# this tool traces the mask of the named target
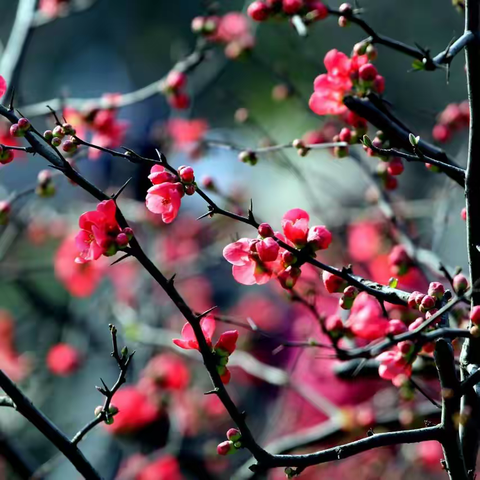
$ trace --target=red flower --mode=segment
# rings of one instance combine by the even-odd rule
[[[79,219],[79,225],[81,230],[76,237],[76,244],[80,253],[76,260],[77,263],[84,263],[92,260],[96,260],[102,255],[110,256],[115,254],[120,247],[127,246],[124,242],[124,235],[128,236],[131,232],[122,231],[119,226],[116,219],[116,206],[114,200],[109,200],[99,203],[96,210],[82,214]]]
[[[226,331],[226,332],[222,333],[219,339],[215,345],[215,349],[219,355],[225,356],[225,354],[230,355],[235,351],[236,347],[236,343],[238,339],[239,334],[237,330]]]
[[[202,140],[204,135],[208,129],[208,125],[206,121],[201,119],[193,119],[191,120],[179,118],[175,118],[170,120],[167,125],[167,129],[169,134],[173,139],[176,147],[181,150],[185,150],[189,152],[195,144]]]
[[[7,89],[7,85],[5,79],[0,74],[0,98],[4,95]]]
[[[75,236],[69,236],[61,243],[54,257],[54,269],[56,277],[63,285],[71,295],[78,297],[87,297],[91,295],[97,287],[104,275],[105,271],[103,262],[96,262],[78,263],[74,262],[77,255]]]
[[[59,343],[51,348],[48,353],[46,359],[47,366],[54,375],[67,376],[74,372],[80,366],[80,356],[77,350],[69,344],[63,343]]]
[[[174,339],[173,343],[181,348],[186,349],[194,349],[199,350],[199,345],[194,333],[192,326],[187,322],[182,329],[181,334],[183,339]],[[212,337],[215,330],[215,320],[212,316],[207,316],[201,320],[200,325],[208,345],[211,347],[212,343]]]
[[[113,401],[113,405],[118,408],[118,412],[114,417],[114,423],[105,427],[117,434],[129,434],[141,429],[158,419],[160,415],[160,411],[158,407],[151,402],[145,394],[140,391],[134,386],[125,386],[118,391],[114,396]]]
[[[261,257],[269,259],[274,258],[274,253],[273,246],[265,245],[260,247],[260,253],[257,249],[257,243],[261,243],[273,239],[269,238],[261,241],[252,240],[247,238],[243,238],[235,242],[226,246],[223,251],[223,256],[228,262],[232,264],[232,274],[236,281],[244,285],[265,284],[271,279],[274,266],[274,261],[263,262]]]
[[[142,469],[135,477],[135,480],[181,480],[184,478],[180,470],[179,464],[175,457],[170,455],[166,455],[155,460]]]
[[[406,378],[410,377],[412,369],[412,366],[407,361],[399,349],[396,346],[395,349],[383,353],[375,358],[380,362],[379,371],[379,376],[384,379],[393,381],[392,382],[395,386],[400,387],[404,382]]]
[[[146,198],[146,207],[153,213],[161,215],[163,222],[170,223],[177,217],[181,204],[181,199],[184,194],[184,188],[182,184],[176,181],[176,177],[159,165],[153,165],[149,178],[154,185],[148,190]]]
[[[350,316],[348,320],[348,325],[354,335],[360,338],[368,340],[373,340],[384,337],[389,327],[389,321],[383,316],[383,312],[381,307],[377,300],[371,297],[367,293],[363,292],[357,296],[352,308]]]
[[[328,73],[322,74],[315,79],[314,84],[314,92],[310,98],[309,105],[312,110],[319,115],[336,115],[341,114],[347,111],[347,107],[343,103],[343,98],[346,92],[350,91],[353,85],[350,76],[352,64],[350,58],[345,54],[335,49],[330,51],[325,55],[324,63]]]
[[[288,211],[282,218],[282,227],[286,238],[297,246],[304,245],[307,241],[308,233],[309,229],[308,224],[309,220],[309,216],[307,212],[301,209],[296,208]]]
[[[143,390],[142,386],[153,391],[160,389],[175,390],[184,390],[188,386],[190,379],[190,373],[188,368],[182,358],[174,354],[168,353],[155,355],[148,363],[142,372],[142,378],[139,383],[139,388]]]

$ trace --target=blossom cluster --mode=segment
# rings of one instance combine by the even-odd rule
[[[79,251],[79,254],[75,261],[78,263],[85,263],[99,258],[103,255],[108,257],[115,255],[118,251],[127,247],[133,236],[133,232],[131,228],[127,227],[122,229],[119,225],[116,218],[116,205],[113,199],[100,202],[95,211],[86,212],[80,216],[79,221],[80,232],[76,235],[76,244]]]
[[[314,112],[319,115],[340,115],[348,111],[343,102],[344,97],[350,93],[357,95],[362,96],[370,91],[374,91],[381,94],[384,90],[385,86],[384,78],[378,74],[376,67],[371,63],[368,53],[359,54],[355,53],[350,57],[334,48],[325,55],[324,63],[328,73],[319,75],[314,82],[314,92],[310,98],[309,105]]]
[[[235,242],[226,246],[223,251],[223,256],[232,265],[232,274],[236,281],[244,285],[263,284],[267,283],[272,277],[276,277],[284,288],[289,289],[293,288],[301,274],[301,264],[295,253],[279,246],[278,240],[313,257],[317,251],[327,249],[332,241],[332,235],[324,225],[309,227],[309,216],[307,212],[301,209],[292,209],[283,216],[282,222],[283,234],[279,232],[274,232],[269,224],[261,224],[258,229],[259,238],[255,239],[242,238]]]
[[[318,0],[257,0],[250,4],[247,11],[249,16],[255,21],[262,22],[271,19],[288,18],[296,15],[301,17],[305,23],[312,23],[312,22],[325,19],[329,13],[327,6],[322,2]]]
[[[246,52],[250,51],[254,46],[255,41],[250,29],[248,18],[240,12],[230,12],[222,16],[213,15],[204,17],[197,17],[192,20],[192,28],[193,32],[201,35],[211,42],[225,45],[225,54],[228,58],[235,59],[239,57]]]
[[[153,213],[161,215],[162,221],[167,224],[172,222],[177,217],[181,204],[181,200],[184,195],[193,195],[196,189],[194,171],[192,167],[188,166],[182,166],[177,170],[177,174],[174,174],[161,165],[153,165],[149,178],[153,185],[147,192],[146,201],[146,207]]]
[[[213,351],[217,366],[217,370],[223,383],[227,384],[230,380],[231,374],[227,367],[229,356],[235,351],[238,338],[238,330],[233,330],[227,331],[222,333],[215,345],[212,350],[212,337],[215,331],[215,319],[210,316],[206,316],[200,322],[200,326],[208,348]],[[173,340],[174,344],[184,349],[188,349],[201,350],[199,345],[198,340],[190,323],[186,323],[182,329],[182,339],[177,339]]]

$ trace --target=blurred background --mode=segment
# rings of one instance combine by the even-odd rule
[[[94,408],[104,401],[95,388],[102,378],[110,386],[118,374],[111,352],[108,324],[116,324],[121,342],[136,352],[122,396],[114,403],[121,409],[112,426],[99,425],[79,446],[105,479],[199,479],[256,478],[243,465],[249,458],[248,451],[220,458],[215,450],[232,424],[214,397],[202,395],[212,387],[196,352],[179,351],[171,342],[184,325],[174,308],[132,259],[108,268],[108,260],[80,270],[73,263],[71,235],[77,228],[79,215],[96,207],[92,199],[61,177],[54,178],[55,196],[24,195],[14,201],[10,222],[0,231],[0,335],[0,365],[47,416],[71,437],[94,417]],[[234,59],[222,43],[207,48],[206,59],[188,73],[189,108],[176,110],[161,93],[115,110],[116,121],[125,131],[119,144],[154,158],[156,147],[167,155],[172,165],[192,164],[197,178],[215,182],[214,198],[234,210],[246,212],[252,198],[255,215],[278,229],[284,212],[297,207],[309,210],[312,224],[325,224],[339,241],[322,259],[338,267],[353,262],[356,269],[384,283],[392,276],[388,268],[388,251],[394,243],[387,220],[378,205],[377,159],[367,157],[359,146],[350,148],[356,158],[335,158],[329,149],[315,150],[301,158],[293,148],[259,156],[255,167],[238,161],[239,150],[286,143],[312,132],[331,132],[330,119],[317,116],[307,107],[314,78],[325,71],[322,59],[332,47],[347,53],[366,36],[356,25],[340,29],[334,16],[313,25],[304,39],[286,22],[248,23],[255,46]],[[261,444],[287,449],[290,435],[312,435],[311,449],[355,439],[381,419],[382,427],[421,425],[436,412],[417,391],[401,396],[391,384],[370,375],[368,368],[352,379],[351,370],[314,349],[276,349],[283,341],[321,338],[318,320],[275,285],[247,287],[236,283],[221,252],[224,246],[237,238],[256,234],[224,217],[195,221],[207,208],[198,196],[184,198],[179,219],[167,226],[144,209],[149,170],[103,153],[93,160],[85,148],[74,158],[80,171],[90,180],[111,194],[130,177],[134,178],[118,202],[144,246],[165,274],[176,273],[179,290],[198,312],[218,304],[216,314],[247,326],[240,329],[239,351],[232,356],[232,396],[248,414],[248,422]],[[198,38],[191,30],[192,19],[212,13],[245,12],[249,3],[233,0],[215,2],[144,0],[98,0],[89,4],[62,5],[59,11],[40,6],[39,24],[30,32],[13,78],[16,107],[41,131],[54,126],[46,105],[59,98],[64,105],[83,103],[84,111],[106,94],[123,94],[154,85],[194,50]],[[421,164],[408,164],[389,200],[410,236],[420,259],[430,266],[439,259],[449,268],[466,267],[461,189],[444,176],[430,172]],[[453,62],[448,82],[445,71],[414,72],[410,58],[380,46],[375,64],[386,80],[385,98],[402,121],[423,138],[430,140],[439,113],[449,104],[467,98],[463,56]],[[380,33],[439,52],[463,30],[463,18],[448,0],[361,0],[365,20]],[[304,478],[444,478],[436,445],[377,450],[336,464],[306,470]],[[43,436],[12,409],[0,410],[0,444],[5,457],[22,457],[42,479],[79,479],[79,475]],[[21,155],[0,170],[0,199],[35,185],[38,172],[47,168],[43,158]],[[323,315],[337,310],[337,299],[326,296],[317,272],[310,272],[301,287]],[[0,0],[0,67],[20,2]],[[443,148],[461,165],[465,165],[466,133],[463,129]],[[172,119],[202,120],[176,135]],[[414,290],[426,279],[415,275],[400,280],[405,289]],[[0,478],[19,478],[7,459]],[[426,366],[420,373],[429,389],[436,390]],[[219,318],[217,332],[233,328]],[[438,273],[427,267],[426,278],[435,279]],[[52,347],[60,345],[72,347],[53,354]],[[70,123],[77,112],[62,111]],[[282,471],[271,473],[268,478],[284,478]],[[283,438],[287,446],[271,443]],[[13,141],[3,134],[1,142]]]

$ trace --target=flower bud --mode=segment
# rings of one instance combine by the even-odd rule
[[[330,315],[325,321],[325,329],[331,333],[339,333],[343,331],[344,329],[344,325],[339,315]]]
[[[31,125],[28,119],[24,118],[20,118],[17,123],[19,128],[24,132],[25,132],[30,129]]]
[[[362,65],[359,70],[359,78],[365,82],[369,82],[373,81],[376,77],[378,73],[376,67],[372,64],[368,63],[363,65]]]
[[[323,250],[328,248],[332,240],[332,234],[325,226],[321,225],[322,226],[314,226],[309,229],[307,239],[307,243],[313,251]]]
[[[76,143],[70,140],[66,140],[63,144],[62,146],[62,150],[67,153],[73,153],[76,151],[78,147]]]
[[[398,335],[407,331],[408,331],[408,329],[404,322],[398,319],[393,319],[389,321],[386,334],[390,335],[394,335],[392,336]]]
[[[12,124],[10,127],[10,134],[14,137],[23,137],[24,135],[24,131],[20,128],[18,124]]]
[[[53,133],[52,130],[46,130],[43,135],[44,139],[48,141],[49,142],[51,141],[53,137]]]
[[[234,446],[232,441],[225,441],[220,443],[217,447],[217,453],[220,455],[225,456],[230,454],[235,453],[236,450]]]
[[[0,164],[5,165],[12,162],[14,159],[14,155],[13,150],[6,148],[1,147],[3,148],[0,151]]]
[[[267,223],[263,223],[259,225],[258,230],[259,235],[263,238],[272,237],[274,236],[274,233],[272,227]]]
[[[442,299],[445,293],[445,289],[443,285],[441,283],[437,282],[431,282],[428,289],[428,295],[435,298],[439,300]]]
[[[59,147],[61,144],[61,138],[55,137],[53,137],[50,142],[52,146],[57,147]]]
[[[238,339],[239,334],[237,330],[231,330],[225,332],[221,334],[215,346],[215,350],[218,355],[223,356],[227,356],[232,354],[236,348],[236,343]]]
[[[402,174],[404,170],[404,167],[402,159],[398,157],[393,157],[388,163],[388,165],[387,170],[390,175],[396,176]]]
[[[65,134],[65,132],[63,128],[61,126],[57,125],[52,131],[53,137],[60,138],[60,139],[64,138]]]
[[[193,168],[189,166],[183,166],[179,167],[178,172],[179,176],[183,183],[187,183],[188,184],[193,182],[195,178]]]
[[[255,153],[251,151],[243,151],[239,153],[238,157],[241,162],[245,163],[249,163],[254,166],[257,162],[257,157]]]
[[[425,312],[435,307],[435,302],[436,304],[435,298],[429,295],[426,295],[422,300],[419,308],[421,312]]]
[[[407,302],[409,308],[417,308],[418,306],[417,300],[416,299],[418,294],[421,292],[415,291],[410,294],[410,295]]]
[[[191,184],[187,185],[185,185],[185,193],[190,196],[195,194],[196,189],[195,185]]]
[[[406,340],[408,341],[405,341],[399,342],[397,346],[402,354],[402,355],[406,356],[410,354],[413,350],[414,346],[413,342]]]
[[[471,310],[470,315],[470,321],[476,325],[480,325],[480,306],[474,306]]]
[[[52,179],[52,173],[48,170],[43,170],[38,173],[37,180],[37,186],[35,192],[41,197],[45,198],[53,196],[56,192],[56,189]]]
[[[208,176],[204,176],[201,180],[202,187],[206,189],[207,190],[214,191],[216,190],[216,186],[214,181],[212,177]]]
[[[328,293],[343,292],[348,283],[343,279],[333,274],[323,270],[322,278],[323,276],[323,282],[326,289]]]
[[[129,242],[129,239],[127,235],[123,232],[120,232],[122,233],[118,234],[115,240],[119,248],[123,248],[127,246]]]
[[[272,237],[268,237],[263,240],[261,240],[256,244],[256,248],[260,259],[263,262],[272,262],[276,260],[278,256],[279,250],[279,245]]]
[[[241,439],[241,433],[238,429],[234,428],[232,428],[228,430],[226,435],[229,441],[235,442]]]
[[[280,283],[283,288],[288,290],[293,288],[301,274],[301,269],[293,266],[289,266],[278,274],[278,279]]]
[[[288,15],[294,15],[298,13],[303,6],[303,1],[301,0],[283,0],[282,3],[282,11]]]
[[[342,128],[339,134],[339,140],[343,142],[350,143],[352,138],[352,133],[350,129],[346,127]]]
[[[258,0],[250,4],[247,10],[247,14],[254,20],[260,22],[267,20],[270,14],[270,7],[262,1]]]
[[[462,274],[457,274],[453,279],[453,287],[457,295],[463,295],[469,287],[469,283],[466,277]]]
[[[173,108],[181,110],[188,108],[190,104],[190,99],[188,95],[183,93],[175,92],[174,94],[167,97],[167,99],[169,103]]]

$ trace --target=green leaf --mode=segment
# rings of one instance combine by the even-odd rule
[[[425,64],[420,60],[419,59],[415,59],[412,64],[413,69],[417,71],[424,70],[425,68]]]
[[[389,280],[389,284],[388,282],[389,287],[394,288],[396,288],[398,285],[398,279],[394,277],[391,277]]]

